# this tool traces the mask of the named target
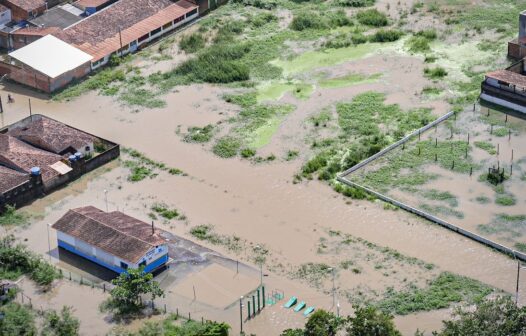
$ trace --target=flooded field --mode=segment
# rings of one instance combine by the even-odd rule
[[[524,168],[526,149],[524,145],[526,138],[526,121],[517,117],[483,107],[477,106],[475,111],[466,111],[421,135],[420,142],[417,138],[410,143],[394,150],[383,157],[347,176],[351,180],[369,187],[412,206],[432,214],[449,222],[516,250],[525,251],[526,216],[524,211],[526,202]],[[488,180],[488,169],[499,169],[499,174],[503,174],[504,181],[500,182]]]
[[[252,68],[251,81],[207,85],[203,79],[185,83],[170,71],[193,56],[180,49],[178,34],[126,60],[120,69],[132,68],[125,79],[90,91],[78,85],[62,93],[66,99],[51,99],[11,83],[2,83],[1,97],[11,94],[16,102],[5,105],[0,118],[0,128],[28,115],[30,98],[33,113],[39,113],[120,144],[124,148],[121,158],[42,198],[19,210],[31,216],[28,225],[4,229],[65,271],[102,285],[112,276],[95,271],[73,257],[58,253],[55,232],[48,227],[72,208],[91,205],[109,211],[118,210],[155,225],[184,240],[184,255],[156,278],[167,292],[156,304],[192,317],[225,321],[232,326],[232,334],[239,333],[239,301],[263,281],[268,293],[278,290],[286,297],[244,324],[245,332],[260,335],[279,335],[284,329],[304,326],[305,316],[281,307],[291,295],[313,307],[349,315],[358,304],[371,303],[394,314],[396,324],[406,336],[420,329],[431,335],[458,305],[472,304],[480,295],[515,293],[517,263],[509,257],[410,214],[392,208],[379,201],[352,198],[339,190],[333,176],[347,168],[354,147],[378,140],[379,145],[391,144],[399,135],[448,112],[451,108],[470,104],[479,79],[467,69],[499,66],[508,62],[499,50],[479,51],[481,42],[505,43],[512,31],[480,33],[466,40],[459,31],[449,30],[437,14],[423,6],[418,15],[408,15],[416,1],[378,1],[377,7],[387,12],[392,24],[408,16],[399,26],[406,31],[396,41],[363,43],[326,49],[322,44],[343,34],[376,33],[376,29],[359,24],[316,32],[292,32],[288,28],[296,9],[279,8],[275,18],[260,26],[253,23],[251,7],[227,5],[183,34],[205,31],[206,48],[213,48],[219,29],[231,16],[232,7],[247,25],[232,41],[257,41],[252,53],[242,59]],[[377,184],[390,195],[446,213],[447,218],[508,245],[525,244],[523,174],[526,158],[522,121],[482,109],[459,114],[457,119],[423,135],[420,144],[438,139],[445,147],[444,166],[426,162],[418,172],[402,166],[392,175],[400,180],[383,179]],[[24,283],[23,290],[43,307],[70,305],[81,322],[82,335],[104,335],[117,326],[137,331],[143,320],[120,325],[95,309],[108,295],[98,290],[63,280],[45,294]],[[405,294],[426,293],[440,287],[440,280],[461,287],[461,299],[430,310],[408,305],[405,310],[393,308],[392,299]],[[511,148],[514,152],[514,171],[499,189],[478,179],[493,164],[510,171]],[[411,52],[412,29],[428,29],[436,23],[438,38],[431,39],[427,52]],[[426,68],[443,66],[451,76],[439,79],[426,76]],[[403,187],[400,178],[412,179],[411,173],[427,178],[422,185]],[[157,205],[178,211],[174,219],[165,219],[154,211]],[[383,165],[380,161],[355,176],[365,179]],[[521,277],[519,302],[526,305],[526,277]],[[71,300],[70,292],[90,296],[87,304]],[[458,160],[451,170],[449,147],[452,141]],[[318,155],[324,160],[322,169],[307,169]],[[515,219],[492,226],[501,212]],[[376,140],[363,135],[370,127],[379,133]],[[408,144],[403,154],[415,152],[417,142]],[[470,133],[470,144],[467,159],[463,145]],[[379,114],[373,119],[363,118],[371,110]],[[463,6],[477,6],[478,1],[461,2]]]

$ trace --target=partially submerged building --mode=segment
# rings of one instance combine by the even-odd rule
[[[521,12],[519,16],[519,30],[518,37],[508,43],[508,57],[513,58],[511,59],[519,60],[526,57],[526,10]]]
[[[120,156],[120,149],[118,145],[107,140],[97,137],[41,115],[33,115],[5,128],[0,130],[0,213],[6,205],[21,206],[72,181],[86,173]]]
[[[20,83],[40,90],[46,92],[52,92],[61,88],[73,81],[81,78],[88,74],[91,70],[91,66],[92,56],[77,48],[51,35],[47,35],[34,42],[9,54],[7,59],[8,64],[6,70],[10,79]]]
[[[145,272],[152,272],[165,266],[168,261],[168,241],[160,235],[160,231],[154,228],[153,223],[151,225],[118,211],[106,212],[91,206],[70,210],[52,226],[57,232],[57,238],[59,247],[82,257],[111,270],[117,273],[122,273],[128,270],[143,267]]]
[[[485,102],[511,110],[526,114],[526,67],[524,59],[503,70],[499,70],[487,73],[481,87],[481,92],[480,99]]]
[[[70,13],[58,21],[53,19],[53,15],[60,15],[60,9],[56,10],[58,14],[48,14],[51,19],[45,20],[43,15],[32,22],[49,22],[35,27],[23,28],[11,33],[11,40],[6,42],[12,46],[22,47],[10,53],[5,61],[0,64],[0,72],[12,80],[48,93],[56,91],[108,63],[112,56],[122,56],[136,51],[152,41],[193,20],[199,16],[198,4],[185,0],[174,1],[170,0],[121,0],[99,10],[99,6],[107,6],[108,2],[84,1],[85,6],[94,5],[96,10],[84,19],[78,20]]]

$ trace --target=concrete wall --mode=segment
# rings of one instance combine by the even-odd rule
[[[480,98],[494,104],[496,104],[504,107],[518,112],[525,113],[526,109],[526,92],[522,91],[516,91],[515,87],[511,87],[493,83],[490,81],[485,80],[481,86],[481,93]]]
[[[522,38],[526,37],[526,11],[522,11],[524,12],[520,13],[519,20],[519,42]]]
[[[0,13],[0,25],[4,25],[8,23],[12,20],[11,10],[9,9],[8,9],[5,11]]]
[[[28,20],[44,13],[46,9],[46,5],[45,4],[39,7],[33,9],[29,12],[11,3],[10,1],[6,0],[1,0],[0,3],[1,3],[5,6],[11,10],[11,15],[13,20],[18,22],[24,20]]]
[[[28,181],[0,195],[0,213],[4,211],[6,205],[12,205],[10,206],[20,207],[29,203],[43,195],[43,185],[41,176],[33,177]]]
[[[16,50],[28,45],[32,43],[41,38],[43,37],[39,35],[29,34],[25,34],[17,33],[15,34],[11,34],[12,42],[12,48]]]
[[[131,263],[109,253],[97,247],[91,245],[78,238],[73,237],[63,232],[57,231],[57,235],[58,245],[63,248],[80,256],[107,268],[119,273],[125,272],[127,268],[135,269],[139,268],[139,264],[144,261],[146,262],[145,270],[148,272],[152,271],[168,261],[168,247],[166,244],[153,248],[149,251],[140,259],[139,263]],[[128,267],[123,267],[123,263]]]

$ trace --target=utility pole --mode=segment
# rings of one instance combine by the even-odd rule
[[[239,301],[240,307],[240,335],[243,335],[243,305],[242,300],[243,302],[243,296],[241,296]]]
[[[521,263],[519,259],[518,261],[517,273],[516,286],[516,296],[515,301],[516,305],[518,305],[519,289],[519,283],[520,275]]]

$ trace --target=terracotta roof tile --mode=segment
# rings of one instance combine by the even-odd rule
[[[182,0],[175,3],[170,0],[121,0],[116,3],[56,34],[55,36],[93,56],[93,62],[120,49],[121,37],[122,45],[126,45],[155,29],[178,18],[186,13],[198,8],[195,4]],[[118,35],[121,30],[121,36]]]
[[[92,206],[89,206],[70,210],[52,226],[56,230],[72,236],[101,249],[126,261],[133,263],[138,263],[145,254],[152,249],[167,242],[165,239],[160,236],[161,231],[157,228],[152,235],[151,225],[120,212],[111,212],[107,213]]]
[[[0,165],[0,193],[3,193],[7,191],[12,189],[29,180],[29,174],[19,172]]]
[[[43,0],[4,0],[3,2],[8,8],[10,4],[11,4],[27,11],[29,11],[45,6],[45,1]]]
[[[34,116],[32,120],[28,124],[24,124],[14,128],[10,128],[8,134],[42,149],[50,151],[56,154],[61,154],[71,147],[78,151],[89,145],[91,148],[96,140],[95,137],[52,119],[47,118],[43,116]]]
[[[512,71],[506,70],[498,70],[486,74],[486,77],[493,78],[499,81],[509,84],[513,85],[519,88],[519,89],[526,90],[526,76]]]
[[[0,163],[8,167],[30,173],[31,168],[36,167],[41,168],[42,176],[43,180],[46,181],[60,175],[49,166],[59,161],[61,161],[62,157],[58,155],[35,148],[9,135],[4,134],[0,134]]]
[[[58,27],[27,27],[15,31],[11,34],[18,35],[26,35],[39,36],[43,36],[61,31],[62,30]]]

